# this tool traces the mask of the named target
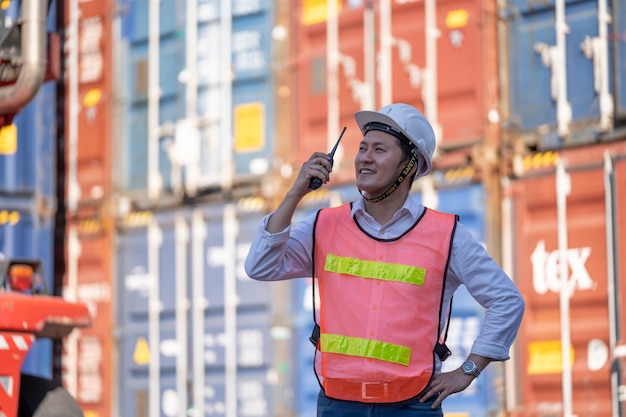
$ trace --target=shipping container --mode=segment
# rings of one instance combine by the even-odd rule
[[[293,374],[296,403],[294,409],[295,415],[299,417],[312,417],[316,415],[317,394],[320,388],[313,370],[314,355],[315,349],[309,340],[313,326],[312,299],[313,295],[311,279],[302,278],[294,281],[292,288],[293,311],[294,355],[295,370]],[[437,189],[429,192],[419,191],[421,185],[417,184],[415,191],[419,200],[432,209],[459,215],[461,223],[470,230],[479,241],[484,241],[485,235],[484,213],[485,199],[484,192],[480,184],[472,183],[459,186],[448,180],[448,188]],[[483,308],[471,297],[465,288],[461,287],[455,294],[448,336],[446,344],[454,354],[443,363],[442,371],[450,371],[459,367],[469,354],[474,340],[477,336],[484,316]],[[443,408],[446,415],[481,417],[495,415],[500,410],[503,393],[501,383],[498,389],[497,381],[502,381],[503,369],[495,362],[473,383],[464,391],[448,398],[444,401]],[[360,196],[354,184],[324,188],[310,194],[295,214],[294,224],[321,208],[355,200]]]
[[[623,75],[626,71],[626,3],[619,1],[613,1],[611,7],[613,8],[612,23],[612,31],[609,36],[611,40],[610,45],[612,47],[614,56],[613,63],[613,72],[617,74],[615,83],[614,92],[615,107],[616,117],[623,121],[626,117],[626,82]]]
[[[461,223],[472,232],[475,238],[484,243],[486,238],[485,214],[486,198],[484,190],[480,184],[470,183],[464,185],[438,189],[431,192],[423,191],[419,194],[423,204],[433,209],[458,215]],[[474,341],[478,335],[484,316],[484,310],[469,294],[465,287],[460,287],[454,294],[451,316],[446,344],[453,353],[442,365],[442,372],[451,371],[461,366],[469,354]],[[499,363],[494,362],[465,390],[446,399],[443,404],[444,414],[477,417],[486,417],[497,414],[501,411],[503,391],[502,378],[502,369]]]
[[[10,125],[3,128],[0,140],[0,193],[18,196],[37,197],[37,203],[53,211],[56,205],[56,178],[54,174],[56,167],[56,139],[57,135],[56,86],[54,82],[44,82],[33,98],[17,114]],[[11,29],[15,27],[21,15],[21,4],[17,1],[5,4],[0,11],[0,33],[4,41],[3,46],[7,51],[11,48],[10,37],[5,37]],[[55,2],[52,2],[49,10],[46,28],[49,35],[50,51],[54,50],[51,38],[57,35],[56,28]],[[10,70],[7,66],[3,79],[10,76]]]
[[[354,113],[361,109],[376,109],[391,102],[405,102],[415,106],[425,114],[435,129],[439,148],[437,158],[440,165],[458,165],[458,161],[448,162],[447,153],[454,150],[468,157],[474,144],[497,139],[490,130],[498,115],[498,105],[495,2],[481,1],[448,0],[444,1],[385,2],[351,1],[337,2],[337,18],[329,20],[325,2],[299,2],[298,12],[292,14],[294,32],[292,52],[295,65],[295,83],[294,108],[297,112],[292,137],[297,138],[291,162],[298,165],[316,151],[329,151],[341,128],[348,127],[336,159],[335,178],[343,183],[353,181],[352,161],[361,139],[360,131],[353,118]],[[385,14],[385,4],[390,9]]]
[[[63,384],[79,403],[84,413],[95,417],[112,415],[115,348],[113,281],[113,241],[115,232],[111,218],[117,208],[113,203],[112,186],[114,175],[112,167],[113,137],[118,125],[115,115],[117,102],[114,93],[114,66],[120,64],[113,61],[112,27],[116,16],[110,12],[117,6],[114,0],[84,2],[65,1],[63,20],[67,29],[64,82],[65,100],[63,127],[64,139],[64,162],[58,168],[64,184],[64,198],[59,207],[65,229],[59,235],[65,249],[57,253],[64,258],[58,262],[63,279],[63,294],[66,299],[80,301],[88,306],[92,319],[91,327],[72,332],[63,342],[61,366]]]
[[[125,1],[120,27],[115,39],[121,69],[118,73],[118,88],[123,97],[120,136],[115,145],[117,186],[123,194],[134,200],[155,202],[161,196],[167,200],[180,201],[182,195],[194,195],[203,191],[213,192],[250,182],[257,183],[273,169],[274,142],[273,137],[274,111],[272,57],[272,28],[274,24],[274,2],[267,0],[222,2],[215,0],[192,2],[169,0],[153,3],[144,1]]]
[[[518,365],[518,404],[512,408],[516,416],[548,417],[557,415],[596,416],[623,416],[623,366],[617,345],[624,344],[623,291],[626,230],[626,141],[528,155],[523,161],[524,172],[506,186],[504,206],[511,221],[505,228],[511,231],[511,251],[508,255],[513,262],[515,279],[526,301],[526,311],[518,337],[519,360]]]
[[[91,316],[91,324],[88,328],[76,330],[65,339],[63,344],[62,371],[64,385],[79,403],[84,412],[94,416],[106,416],[112,413],[114,369],[110,364],[114,363],[115,353],[115,337],[112,331],[114,327],[113,268],[113,236],[110,222],[98,217],[90,218],[68,218],[65,233],[65,264],[66,271],[63,295],[67,300],[76,300],[87,305]]]
[[[262,200],[252,199],[234,203],[207,203],[195,206],[182,206],[158,212],[136,212],[129,215],[121,226],[116,245],[117,309],[118,360],[115,387],[119,415],[172,415],[192,409],[201,415],[274,416],[273,389],[278,363],[271,334],[275,334],[273,311],[284,300],[273,296],[276,285],[251,280],[245,274],[243,265],[249,246],[264,213]]]
[[[68,207],[71,216],[78,207],[88,204],[97,204],[111,197],[112,169],[111,159],[113,133],[118,121],[113,119],[115,102],[113,86],[113,63],[112,30],[113,18],[110,12],[116,3],[112,0],[107,1],[70,3],[65,9],[65,21],[69,28],[75,29],[68,38],[67,49],[65,88],[66,96],[65,119]],[[76,9],[72,9],[71,5],[75,5]]]
[[[509,130],[527,136],[526,141],[540,150],[545,150],[590,143],[611,138],[613,129],[624,121],[624,92],[626,56],[624,49],[624,4],[620,1],[564,1],[536,2],[524,0],[511,0],[501,12],[507,26],[506,35],[502,39],[505,55],[501,65],[509,80],[503,86],[508,102],[507,114],[503,121]]]

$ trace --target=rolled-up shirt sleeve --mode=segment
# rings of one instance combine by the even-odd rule
[[[305,277],[310,277],[312,273],[312,262],[311,258],[312,248],[312,227],[314,220],[314,215],[309,216],[295,227],[290,226],[277,233],[269,233],[266,228],[270,215],[266,215],[263,219],[252,242],[244,264],[245,271],[250,278],[262,281],[273,281]]]
[[[453,243],[449,273],[451,278],[459,284],[465,285],[468,291],[485,310],[484,321],[478,336],[474,342],[471,352],[482,356],[501,361],[509,359],[509,350],[517,334],[524,313],[525,303],[515,284],[465,227],[458,223]]]

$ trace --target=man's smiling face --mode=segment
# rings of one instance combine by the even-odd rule
[[[387,133],[375,130],[367,132],[360,144],[358,153],[355,158],[355,164],[356,184],[359,189],[367,193],[371,196],[376,196],[385,192],[396,180],[403,170],[407,161],[400,146],[397,139],[393,136]]]

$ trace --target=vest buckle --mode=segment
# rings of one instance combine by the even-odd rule
[[[388,383],[384,382],[362,382],[361,385],[361,395],[363,399],[382,399],[388,397]]]

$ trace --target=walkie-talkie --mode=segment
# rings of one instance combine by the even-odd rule
[[[346,128],[345,125],[337,141],[331,151],[328,155],[330,159],[331,166],[332,166],[334,162],[333,158],[339,144],[342,138],[344,133],[345,133]],[[322,180],[316,177],[315,177],[311,179],[309,187],[310,189],[315,190],[322,186]]]

